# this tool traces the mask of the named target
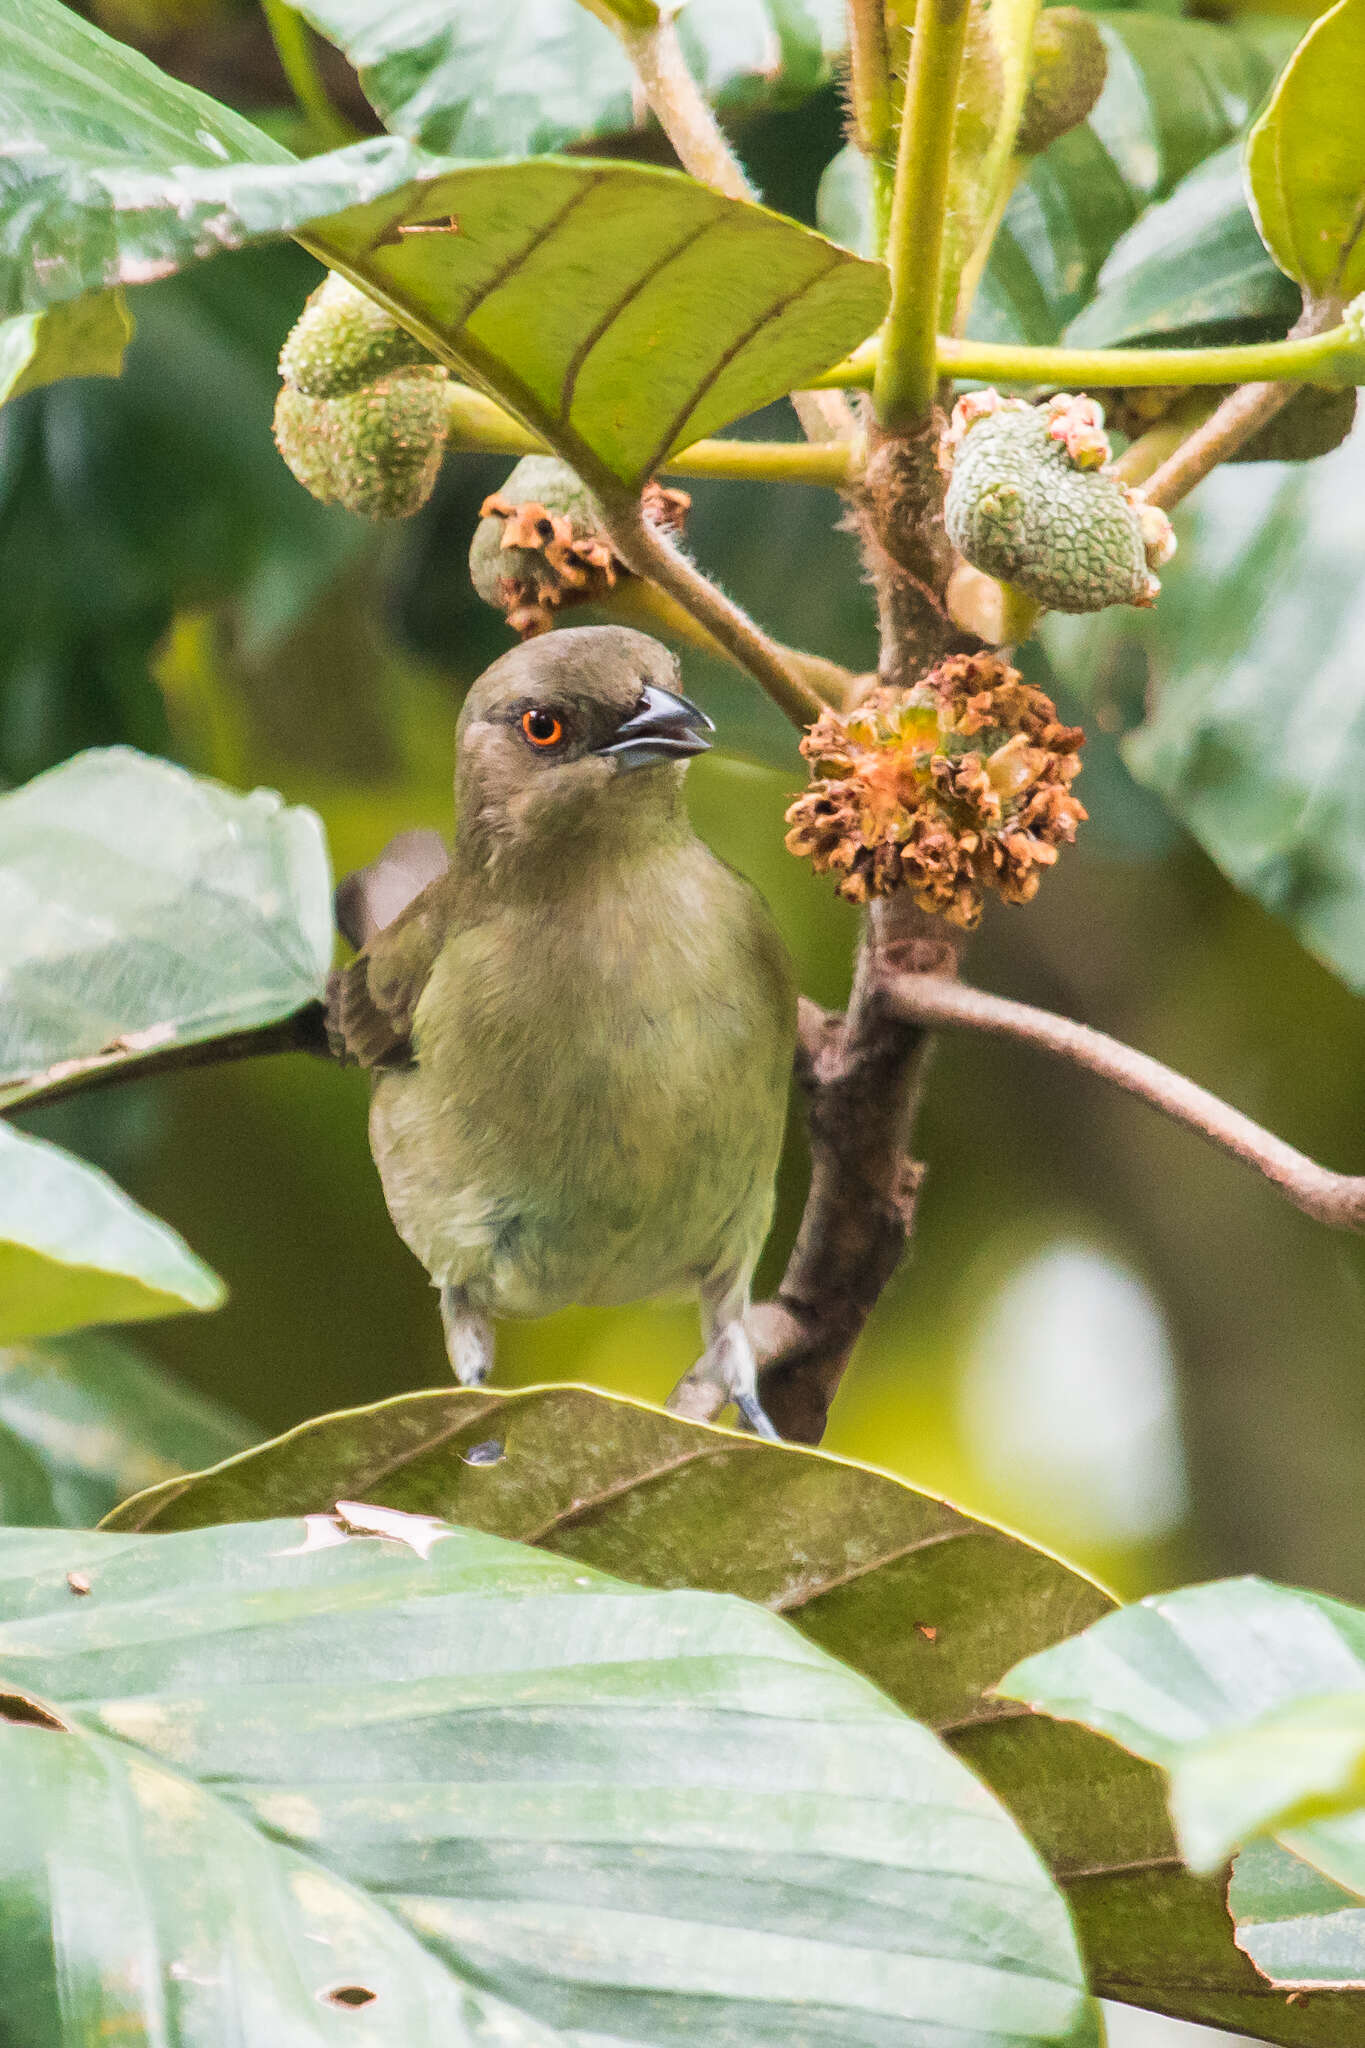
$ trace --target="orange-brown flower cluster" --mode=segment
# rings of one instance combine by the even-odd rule
[[[947,658],[910,691],[878,689],[846,717],[827,709],[801,743],[813,780],[787,812],[787,849],[838,875],[839,893],[854,903],[908,888],[919,906],[967,930],[978,924],[987,888],[1013,903],[1027,903],[1087,813],[1069,789],[1080,769],[1081,729],[1060,724],[1052,701],[996,655],[985,653]]]
[[[507,554],[496,575],[497,597],[513,630],[526,639],[551,630],[556,610],[601,599],[615,584],[619,575],[628,573],[604,533],[566,512],[553,510],[536,500],[517,503],[500,493],[493,493],[480,505],[480,519],[501,519],[500,552]],[[689,494],[650,482],[643,488],[642,509],[653,524],[676,530],[681,529],[691,502]]]

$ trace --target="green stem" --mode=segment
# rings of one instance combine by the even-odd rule
[[[294,8],[282,0],[262,0],[263,10],[281,66],[297,102],[320,145],[326,149],[344,146],[357,140],[359,132],[334,109],[319,72],[308,27]]]
[[[1080,385],[1117,388],[1176,385],[1210,385],[1268,381],[1350,384],[1365,372],[1361,344],[1344,324],[1316,336],[1254,344],[1196,349],[1126,348],[1086,350],[992,344],[939,335],[935,354],[938,374],[983,381],[1073,388]],[[868,341],[840,364],[810,380],[813,386],[829,388],[871,388],[875,396],[884,368],[887,332]]]
[[[876,354],[872,390],[877,418],[886,429],[902,432],[923,422],[931,414],[937,383],[937,331],[943,259],[944,221],[960,74],[968,19],[968,0],[918,0],[900,137],[887,252],[891,281],[891,305]]]
[[[684,477],[800,483],[845,488],[855,479],[859,465],[859,450],[849,442],[764,442],[714,438],[701,440],[673,454],[661,467],[661,474]],[[452,384],[449,446],[464,452],[523,454],[552,452],[545,441],[504,411],[495,401],[470,387]]]
[[[890,88],[890,66],[884,0],[849,0],[849,70],[853,117],[853,138],[859,150],[875,160],[887,153],[892,131],[892,108]]]

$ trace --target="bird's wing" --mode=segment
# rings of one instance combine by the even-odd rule
[[[337,888],[335,899],[336,922],[343,935],[358,950],[367,946],[378,932],[393,924],[403,910],[431,883],[446,872],[450,863],[450,851],[439,833],[427,828],[398,834],[372,863],[344,878]]]
[[[451,930],[453,909],[449,873],[444,871],[412,897],[391,921],[375,931],[355,960],[330,976],[327,997],[327,1031],[334,1051],[341,1059],[372,1068],[403,1067],[413,1060],[411,1036],[417,1006],[438,955]]]

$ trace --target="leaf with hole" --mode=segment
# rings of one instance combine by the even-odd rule
[[[133,1321],[219,1306],[226,1293],[220,1280],[196,1258],[175,1231],[139,1207],[104,1174],[58,1148],[0,1123],[0,1345],[97,1324]]]
[[[238,1451],[253,1439],[249,1426],[143,1359],[125,1342],[101,1332],[85,1331],[72,1337],[0,1348],[0,1523],[89,1527],[132,1491]]]
[[[1289,2010],[1234,1946],[1221,1883],[1186,1872],[1176,1854],[1160,1773],[1095,1735],[997,1700],[991,1687],[1012,1661],[1068,1636],[1112,1607],[1106,1593],[1043,1551],[884,1475],[819,1453],[760,1443],[577,1387],[506,1394],[453,1390],[412,1395],[318,1420],[202,1475],[169,1483],[118,1509],[107,1527],[164,1532],[281,1514],[327,1511],[340,1497],[463,1523],[657,1586],[735,1592],[789,1617],[810,1640],[864,1674],[941,1736],[1014,1813],[1066,1891],[1095,1993],[1305,2048],[1365,2048],[1365,2013],[1337,1997]]]
[[[240,2040],[356,2040],[401,2047],[721,2039],[754,2048],[806,2040],[858,2048],[955,2035],[985,2048],[1095,2048],[1098,2032],[1064,1905],[1009,1816],[928,1731],[777,1618],[735,1598],[643,1590],[566,1560],[433,1520],[353,1506],[343,1514],[155,1537],[14,1531],[0,1533],[0,1686],[38,1726],[0,1726],[6,1809],[0,1971],[24,2002],[6,2016],[27,2048],[58,2048],[73,2008],[91,2036],[145,2030],[169,2006],[184,2048]]]
[[[300,10],[317,30],[343,50],[385,126],[435,152],[474,158],[502,158],[556,149],[566,143],[635,130],[640,106],[629,60],[617,37],[576,0],[546,0],[499,11],[475,0],[412,0],[399,10],[381,0],[308,0]],[[842,0],[691,0],[676,19],[685,60],[708,99],[724,108],[796,103],[831,80],[846,34]]]
[[[1276,262],[1312,296],[1346,301],[1365,288],[1365,138],[1359,114],[1365,99],[1365,0],[1343,0],[1314,23],[1288,64],[1267,107],[1247,141],[1247,174],[1253,208],[1262,237]]]
[[[316,815],[263,789],[244,795],[129,748],[90,750],[0,799],[0,1102],[15,1103],[65,1062],[104,1057],[133,1070],[143,1055],[281,1019],[321,994],[333,949],[330,870],[322,828]]]

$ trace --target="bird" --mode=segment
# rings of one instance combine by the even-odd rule
[[[504,653],[471,687],[457,723],[453,846],[433,831],[406,832],[336,892],[338,923],[358,954],[329,981],[326,1021],[334,1052],[371,1070],[370,1141],[391,1220],[437,1286],[448,1359],[461,1385],[481,1385],[494,1363],[494,1319],[542,1317],[570,1304],[617,1305],[665,1294],[696,1293],[704,1348],[670,1403],[685,1414],[715,1416],[731,1405],[749,1431],[776,1436],[758,1396],[755,1352],[744,1324],[754,1270],[770,1224],[796,1036],[796,982],[790,957],[763,897],[696,836],[683,803],[688,761],[710,747],[713,721],[679,689],[678,662],[656,639],[614,625],[555,630]]]

